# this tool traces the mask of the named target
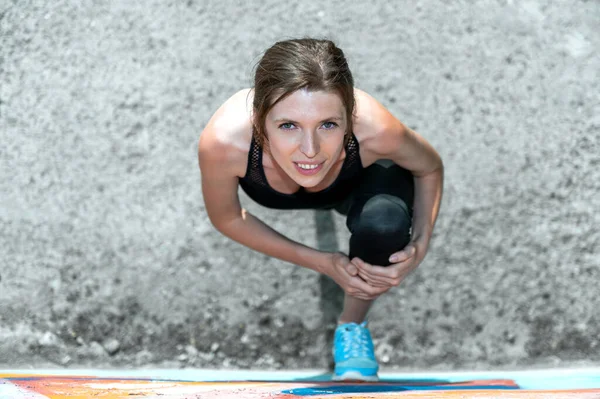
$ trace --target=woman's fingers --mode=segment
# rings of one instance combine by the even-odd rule
[[[352,276],[356,276],[358,273],[358,268],[350,262],[345,266],[345,268],[347,273],[351,275]]]
[[[361,278],[357,276],[353,278],[350,284],[349,294],[352,296],[358,297],[362,299],[373,299],[377,297],[387,291],[391,287],[387,286],[374,286],[365,281]]]
[[[363,261],[359,258],[354,258],[351,262],[362,272],[374,278],[380,277],[381,278],[388,278],[390,273],[387,267],[375,266]]]
[[[357,275],[370,285],[377,287],[388,287],[391,285],[387,282],[385,278],[380,277],[374,274],[368,272],[370,265],[358,258],[354,258],[351,263],[356,267],[357,271]]]
[[[376,278],[361,271],[359,271],[357,275],[370,285],[376,287],[390,287],[391,285],[388,279]]]
[[[416,253],[416,248],[414,244],[408,244],[404,249],[391,255],[389,259],[390,263],[398,263],[403,262],[413,257]]]
[[[390,282],[398,280],[403,275],[405,270],[410,270],[413,263],[413,258],[411,257],[404,261],[386,267],[371,265],[355,257],[352,262],[359,270],[359,274],[367,275],[372,280],[384,282]]]

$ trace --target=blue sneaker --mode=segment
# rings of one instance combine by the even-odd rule
[[[335,366],[333,380],[338,381],[347,380],[378,381],[378,364],[374,354],[374,348],[369,330],[368,330],[366,321],[360,324],[352,323],[342,324],[337,327],[335,332],[333,348],[333,355]]]

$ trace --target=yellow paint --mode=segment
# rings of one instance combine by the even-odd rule
[[[45,396],[51,399],[84,399],[95,398],[110,399],[159,398],[163,399],[192,398],[209,398],[229,399],[238,398],[257,399],[261,398],[280,399],[304,398],[309,399],[338,399],[342,398],[365,399],[383,398],[418,399],[436,398],[459,399],[591,399],[600,398],[600,389],[580,390],[500,390],[496,389],[466,390],[450,390],[352,393],[305,396],[281,393],[287,390],[305,388],[316,388],[334,385],[339,387],[340,383],[326,382],[313,383],[301,382],[204,382],[155,381],[141,379],[98,378],[98,377],[32,375],[3,374],[0,378],[6,380],[19,387]],[[512,387],[511,381],[490,381],[475,381],[451,385],[455,388],[462,386],[501,385]],[[399,386],[393,383],[374,384],[381,388],[387,386]],[[345,383],[359,386],[372,385],[371,383],[361,384]],[[29,380],[18,380],[26,377]]]

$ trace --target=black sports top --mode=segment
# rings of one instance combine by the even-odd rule
[[[355,184],[355,180],[361,173],[363,169],[359,152],[359,144],[353,133],[345,147],[346,156],[339,174],[335,181],[329,187],[317,192],[308,192],[302,186],[295,193],[289,194],[280,193],[269,186],[262,163],[263,151],[253,137],[251,142],[246,173],[244,177],[239,180],[239,184],[249,197],[265,207],[277,209],[314,209],[331,208],[340,203],[349,195]]]

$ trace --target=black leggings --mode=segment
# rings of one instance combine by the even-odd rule
[[[403,249],[409,242],[411,238],[414,190],[414,182],[412,173],[390,161],[381,160],[366,168],[357,186],[346,200],[334,208],[337,212],[347,216],[346,224],[351,234],[349,258],[358,257],[364,261],[373,265],[385,266],[390,265],[389,256],[393,253]]]

